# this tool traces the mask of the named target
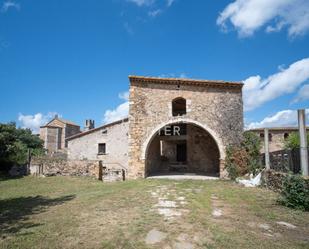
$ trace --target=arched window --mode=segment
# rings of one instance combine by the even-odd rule
[[[284,133],[284,140],[287,140],[289,136],[289,133]]]
[[[272,134],[270,132],[268,135],[269,138],[269,142],[272,142]]]
[[[177,98],[172,101],[172,115],[175,116],[181,116],[186,114],[186,101],[185,99],[180,97],[181,98]]]
[[[260,133],[260,139],[263,140],[264,140],[264,133]]]

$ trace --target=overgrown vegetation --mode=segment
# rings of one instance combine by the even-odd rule
[[[240,176],[242,176],[248,173],[255,175],[261,170],[262,166],[260,160],[260,147],[261,149],[260,138],[255,133],[251,132],[245,132],[243,136],[243,140],[239,146],[231,146],[227,148],[226,154],[226,158],[225,167],[228,173],[230,178],[234,180],[235,179]]]
[[[22,165],[26,163],[28,155],[28,150],[30,149],[32,155],[39,155],[44,152],[43,147],[43,141],[37,136],[32,134],[31,130],[27,129],[17,128],[15,123],[1,124],[0,122],[0,171],[6,171],[13,165]]]
[[[300,209],[302,210],[309,211],[309,185],[303,177],[299,175],[294,175],[290,174],[285,177],[285,178],[283,182],[283,186],[279,200],[279,204],[280,203],[285,206],[296,209]]]
[[[284,145],[285,149],[296,149],[300,148],[300,137],[298,132],[293,132],[293,134],[292,132],[284,142]],[[307,141],[309,141],[309,133],[307,133]]]

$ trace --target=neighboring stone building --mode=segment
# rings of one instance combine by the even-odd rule
[[[80,126],[77,125],[72,122],[58,117],[58,115],[54,115],[56,116],[49,122],[45,125],[40,127],[40,137],[44,142],[44,148],[48,150],[47,151],[48,153],[52,153],[60,151],[67,147],[66,142],[66,138],[76,134],[80,133]]]
[[[234,82],[182,79],[171,79],[130,76],[129,141],[129,176],[132,178],[149,176],[153,174],[168,173],[172,171],[179,171],[183,172],[225,176],[224,167],[226,146],[239,143],[243,133],[243,118],[242,83]]]
[[[118,167],[128,169],[128,119],[124,119],[122,120],[104,125],[97,128],[94,128],[78,134],[67,138],[68,148],[68,160],[79,160],[102,161],[105,166],[110,167]]]
[[[292,132],[298,132],[298,128],[296,127],[274,127],[272,128],[268,128],[269,132],[269,151],[271,152],[280,150],[284,149],[284,142],[289,136]],[[259,136],[261,140],[261,153],[265,153],[264,146],[264,128],[259,128],[255,129],[248,130],[255,133]],[[307,127],[307,132],[309,132],[309,127]]]

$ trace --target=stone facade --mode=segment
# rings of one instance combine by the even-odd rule
[[[80,133],[80,126],[77,125],[70,121],[64,120],[60,118],[56,115],[54,119],[53,119],[45,125],[40,127],[40,137],[44,142],[44,147],[47,151],[48,153],[52,153],[60,151],[66,148],[67,146],[66,142],[66,138],[67,138],[76,134]]]
[[[90,130],[84,132],[71,137],[67,138],[68,147],[67,151],[69,160],[91,160],[102,161],[104,165],[110,167],[119,167],[123,168],[127,170],[128,166],[128,119],[125,119],[112,123]],[[105,152],[99,152],[99,144],[105,144]]]
[[[218,160],[220,160],[220,176],[225,177],[224,166],[225,152],[226,146],[239,143],[242,136],[243,128],[243,113],[242,90],[243,84],[239,83],[195,80],[151,78],[131,76],[130,81],[129,136],[129,178],[145,177],[145,170],[147,162],[158,160],[153,150],[149,150],[150,146],[158,148],[159,141],[156,137],[157,132],[166,125],[178,123],[194,125],[204,130],[215,142],[218,149]],[[173,116],[172,111],[172,101],[180,96],[186,100],[186,114],[179,116]]]
[[[298,132],[298,128],[296,127],[276,127],[272,128],[268,128],[269,132],[269,151],[272,152],[282,150],[284,149],[284,141],[288,138],[290,134],[294,132]],[[264,128],[257,128],[259,129],[254,129],[248,130],[255,133],[260,137],[261,141],[261,148],[260,152],[265,154],[264,143]],[[307,127],[307,132],[309,132],[309,127]]]

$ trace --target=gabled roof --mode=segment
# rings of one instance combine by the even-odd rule
[[[226,81],[220,80],[203,80],[195,79],[175,78],[168,78],[152,77],[136,76],[130,75],[129,78],[130,82],[150,83],[163,84],[176,84],[176,85],[180,84],[193,85],[204,86],[208,86],[222,88],[237,88],[241,89],[242,88],[244,84],[241,82]]]
[[[60,118],[56,116],[44,126],[42,127],[47,127],[45,126],[49,127],[50,126],[49,124],[53,122],[55,120],[57,120],[65,124],[71,125],[74,126],[80,127],[80,126],[71,121]]]
[[[126,118],[110,123],[106,124],[96,128],[86,131],[79,133],[75,135],[71,136],[65,139],[68,140],[66,141],[70,140],[84,136],[88,134],[90,134],[97,131],[107,128],[111,126],[126,122],[128,122],[128,118]]]

